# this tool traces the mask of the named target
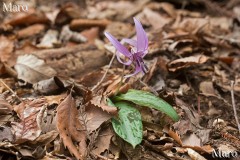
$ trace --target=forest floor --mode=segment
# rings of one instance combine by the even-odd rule
[[[240,116],[240,1],[236,0],[211,1],[207,0],[173,0],[169,1],[135,0],[112,1],[106,0],[101,1],[93,0],[86,1],[70,0],[49,1],[45,0],[3,0],[0,5],[0,160],[29,159],[58,159],[141,160],[154,160],[175,159],[179,160],[240,159],[240,124],[236,121]],[[175,122],[158,110],[138,105],[134,106],[141,115],[142,127],[142,141],[135,148],[115,133],[113,126],[113,118],[118,119],[120,112],[116,107],[110,107],[106,100],[122,93],[126,93],[129,89],[133,89],[150,92],[169,103],[176,111],[180,119]],[[104,35],[105,30],[110,33],[119,40],[126,38],[135,38],[136,31],[134,25],[133,16],[139,20],[147,34],[148,40],[148,54],[143,58],[149,72],[126,78],[122,76],[133,72],[132,66],[124,66],[115,59],[110,63],[115,53],[115,49]]]

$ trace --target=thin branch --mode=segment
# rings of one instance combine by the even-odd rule
[[[109,70],[110,69],[114,59],[116,55],[116,53],[114,53],[114,55],[112,57],[111,61],[109,63],[108,67],[106,71],[99,82],[90,90],[93,91],[100,86],[100,85],[104,80]]]
[[[234,115],[238,128],[240,134],[240,126],[237,114],[235,101],[234,94],[234,81],[231,81],[231,92],[232,106],[233,107]]]
[[[0,78],[0,82],[13,94],[21,103],[22,101],[10,87],[1,79]]]

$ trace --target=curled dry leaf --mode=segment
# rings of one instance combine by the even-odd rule
[[[52,77],[52,78],[40,81],[37,83],[33,84],[33,86],[34,90],[40,92],[38,93],[47,94],[51,94],[55,93],[61,89],[65,88],[64,87],[64,85],[62,81],[57,77]]]
[[[92,104],[96,106],[101,108],[102,110],[107,112],[108,113],[113,114],[111,115],[116,115],[117,113],[117,109],[116,107],[108,106],[106,103],[106,97],[104,96],[96,96],[92,98],[91,103]]]
[[[172,61],[168,64],[168,67],[169,71],[173,71],[174,72],[180,69],[188,67],[194,65],[198,64],[202,64],[206,62],[209,58],[209,57],[202,55],[198,55],[196,56],[192,56],[184,58],[182,58]]]
[[[16,143],[22,143],[29,140],[32,141],[34,140],[40,135],[41,131],[40,125],[38,125],[42,122],[38,120],[38,117],[43,117],[44,111],[40,111],[43,110],[45,108],[46,110],[46,103],[45,99],[34,99],[36,100],[22,102],[18,105],[14,107],[14,109],[17,113],[20,119],[21,119],[20,123],[16,122],[12,122],[12,130],[15,135],[16,139]]]
[[[65,42],[69,42],[67,41],[71,40],[78,43],[82,42],[86,42],[87,40],[84,36],[77,32],[75,32],[70,30],[68,25],[65,25],[62,30],[60,34],[60,41]]]
[[[57,109],[57,128],[59,132],[59,134],[63,141],[65,147],[67,147],[71,154],[72,154],[79,160],[83,160],[85,155],[86,147],[86,130],[81,123],[79,117],[78,110],[77,110],[75,101],[71,94],[69,94],[59,105]],[[75,141],[79,143],[78,147],[75,146],[73,141]]]
[[[37,45],[38,48],[53,48],[57,45],[59,44],[58,37],[59,34],[58,31],[54,30],[50,30],[52,29],[48,30],[42,39],[40,43],[40,44]]]
[[[18,57],[16,65],[14,67],[18,74],[18,79],[21,79],[31,84],[39,82],[39,81],[47,79],[55,75],[56,73],[56,71],[52,68],[46,65],[43,60],[40,59],[33,55],[23,55]]]

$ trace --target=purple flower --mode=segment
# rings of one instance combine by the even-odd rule
[[[148,44],[148,39],[146,34],[140,22],[134,17],[133,19],[134,19],[135,26],[136,28],[137,40],[123,38],[121,42],[124,43],[128,43],[131,47],[131,52],[114,37],[109,33],[105,31],[105,35],[116,49],[117,50],[116,55],[119,62],[125,65],[129,65],[133,64],[135,66],[135,70],[134,73],[131,74],[124,77],[130,77],[140,72],[145,73],[147,72],[147,68],[143,60],[144,56],[147,54]],[[121,54],[125,56],[127,59],[127,61],[124,61],[120,58]]]

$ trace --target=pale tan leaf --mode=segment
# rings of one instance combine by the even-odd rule
[[[192,56],[178,59],[173,61],[168,64],[169,70],[175,72],[177,70],[198,64],[202,64],[206,62],[209,58],[209,57],[202,55],[198,55],[196,56]]]
[[[80,160],[84,159],[86,148],[86,133],[85,129],[81,123],[79,119],[79,116],[78,111],[76,107],[75,101],[71,94],[69,94],[60,104],[57,109],[57,128],[65,146],[76,158]],[[79,143],[79,147],[75,146],[73,141],[75,141]]]
[[[40,59],[33,55],[23,55],[18,57],[17,62],[15,66],[15,68],[18,74],[18,79],[21,79],[25,81],[33,84],[39,82],[39,81],[47,79],[55,75],[56,73],[56,71],[52,68],[46,65],[43,60]]]

